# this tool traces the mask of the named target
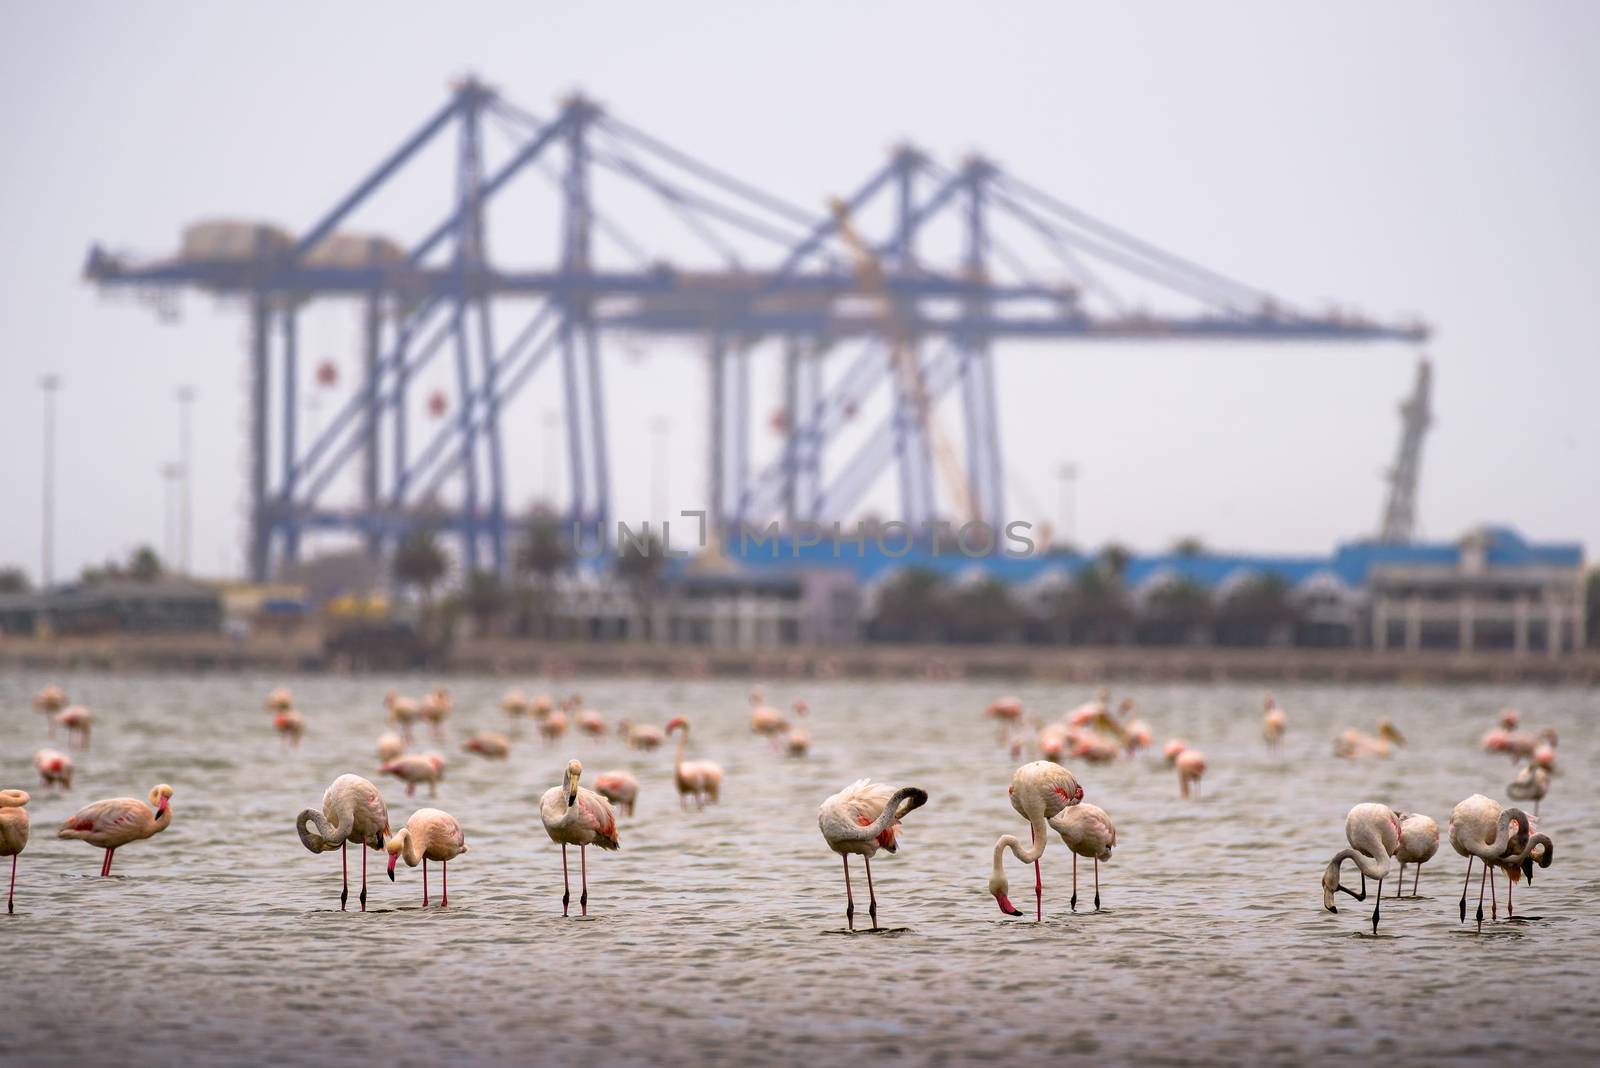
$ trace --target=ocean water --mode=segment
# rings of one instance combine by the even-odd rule
[[[1092,867],[1079,862],[1079,911],[1069,912],[1073,857],[1057,838],[1043,856],[1044,923],[1033,923],[1032,873],[1007,856],[1013,895],[1025,918],[1003,917],[985,890],[995,837],[1026,830],[1005,796],[1016,764],[981,713],[997,688],[984,684],[769,683],[769,702],[808,701],[812,754],[788,760],[748,731],[747,682],[106,675],[56,678],[97,716],[70,795],[38,788],[30,762],[46,731],[28,702],[44,676],[0,676],[0,785],[29,789],[34,838],[19,862],[16,915],[0,915],[0,1065],[187,1063],[317,1065],[358,1058],[388,1065],[932,1063],[1084,1058],[1095,1063],[1493,1063],[1537,1054],[1571,1063],[1600,1049],[1600,798],[1594,788],[1600,700],[1593,691],[1414,688],[1280,688],[1290,727],[1284,750],[1268,754],[1260,740],[1261,689],[1229,686],[1144,686],[1122,690],[1156,731],[1156,751],[1109,766],[1072,769],[1119,830],[1115,857],[1101,867],[1102,911],[1092,912]],[[1477,791],[1503,800],[1515,767],[1476,745],[1504,705],[1560,732],[1559,774],[1540,812],[1556,863],[1516,889],[1516,917],[1483,924],[1457,921],[1465,862],[1446,843],[1421,873],[1419,899],[1386,900],[1376,938],[1366,904],[1341,897],[1337,916],[1320,909],[1319,877],[1353,804],[1372,800],[1446,820],[1453,803]],[[450,908],[421,910],[421,871],[400,866],[391,885],[379,854],[369,854],[369,912],[354,912],[361,863],[352,848],[351,911],[339,912],[340,857],[303,850],[293,820],[347,770],[379,782],[397,828],[414,808],[433,804],[460,818],[471,850],[450,866]],[[497,700],[510,685],[562,694],[576,689],[611,721],[691,718],[690,754],[726,768],[721,805],[683,812],[671,786],[672,747],[636,754],[615,739],[544,742],[525,725],[507,762],[488,762],[459,750],[470,728],[506,728]],[[926,788],[932,800],[905,820],[900,852],[873,864],[883,932],[846,934],[841,866],[816,829],[818,802],[858,776]],[[622,766],[642,780],[637,816],[620,819],[620,852],[588,852],[590,917],[577,919],[577,853],[572,851],[574,918],[561,917],[561,850],[544,835],[536,802],[574,755],[593,773]],[[456,698],[440,749],[451,763],[433,800],[375,772],[374,739],[386,728],[380,696],[390,687],[419,694],[441,680]],[[118,851],[113,878],[99,879],[100,851],[53,836],[61,820],[92,799],[143,795],[159,781],[175,787],[171,829]],[[1330,755],[1334,735],[1387,717],[1410,739],[1391,759],[1349,763]],[[1183,803],[1158,747],[1175,735],[1207,752],[1202,800]],[[273,685],[289,685],[310,724],[301,748],[284,749],[260,705]],[[1029,717],[1054,718],[1090,696],[1074,689],[1023,687]],[[863,872],[852,862],[859,929],[867,926]]]

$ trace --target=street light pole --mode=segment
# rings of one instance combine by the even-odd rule
[[[181,546],[179,557],[182,573],[188,575],[191,569],[192,521],[192,492],[193,474],[191,425],[192,413],[192,403],[196,396],[194,388],[186,385],[179,388],[177,397],[180,407],[180,468],[182,481],[181,492]]]
[[[185,478],[183,465],[176,463],[167,463],[161,467],[160,472],[164,484],[163,547],[163,558],[170,563],[180,554],[177,544],[179,540],[175,529],[179,524],[175,520],[175,491],[179,489],[180,481]]]
[[[1059,467],[1057,472],[1060,483],[1059,528],[1062,532],[1062,545],[1071,545],[1075,540],[1073,505],[1073,491],[1079,472],[1077,465],[1072,463],[1064,463]]]
[[[50,374],[42,377],[39,384],[44,396],[42,518],[41,575],[43,588],[48,589],[53,583],[53,558],[55,475],[55,395],[61,385],[59,375]]]

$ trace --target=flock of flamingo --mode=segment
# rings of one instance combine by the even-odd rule
[[[1078,910],[1078,857],[1093,862],[1094,908],[1100,910],[1099,864],[1111,859],[1118,833],[1108,813],[1083,799],[1086,792],[1064,761],[1100,764],[1130,757],[1151,746],[1153,733],[1126,698],[1113,710],[1107,690],[1091,700],[1051,722],[1025,718],[1022,700],[998,697],[984,712],[999,725],[999,740],[1017,759],[1031,751],[1040,757],[1016,768],[1008,790],[1010,803],[1030,828],[1028,844],[1008,832],[995,841],[988,890],[1004,914],[1018,917],[1003,864],[1006,851],[1034,870],[1035,920],[1043,921],[1042,856],[1053,830],[1073,855],[1071,911]],[[1507,916],[1512,916],[1511,886],[1553,862],[1553,842],[1536,828],[1537,812],[1555,769],[1556,732],[1519,732],[1520,714],[1508,708],[1482,742],[1484,750],[1524,762],[1506,791],[1511,800],[1534,801],[1534,815],[1475,793],[1455,806],[1448,820],[1448,840],[1468,862],[1459,911],[1464,924],[1473,859],[1481,863],[1477,926],[1482,930],[1484,889],[1490,893],[1492,918],[1499,918],[1494,872],[1507,877]],[[319,807],[300,811],[294,827],[310,853],[341,851],[341,911],[347,907],[350,886],[348,846],[355,843],[361,855],[360,910],[367,910],[367,850],[385,853],[391,882],[399,861],[422,869],[422,906],[431,904],[428,861],[439,864],[439,907],[448,906],[448,863],[469,851],[460,821],[440,808],[420,807],[395,831],[379,788],[363,776],[347,772],[325,790]],[[1430,817],[1371,802],[1352,807],[1344,825],[1349,847],[1333,855],[1322,876],[1323,906],[1333,913],[1338,892],[1365,901],[1369,877],[1377,882],[1371,925],[1378,931],[1384,879],[1397,864],[1403,894],[1404,867],[1413,864],[1413,898],[1423,865],[1436,854],[1441,833]],[[563,916],[570,915],[571,893],[568,846],[578,847],[581,916],[588,914],[587,846],[618,850],[617,810],[632,816],[640,783],[622,768],[594,776],[592,789],[582,785],[583,765],[574,758],[539,802],[540,819],[550,840],[562,847]],[[926,790],[858,780],[821,802],[818,830],[842,861],[848,929],[856,929],[850,856],[860,856],[867,886],[870,924],[878,930],[878,911],[870,861],[881,850],[896,852],[902,819],[929,801]],[[423,783],[434,798],[448,763],[439,752],[407,752],[421,723],[437,743],[453,708],[449,692],[439,688],[418,701],[390,691],[383,701],[391,727],[377,739],[378,772],[405,782],[408,798]],[[109,876],[116,849],[155,835],[172,824],[172,786],[160,783],[145,800],[118,797],[85,806],[60,825],[58,838],[83,840],[104,851],[100,875]],[[662,728],[620,720],[615,733],[632,749],[652,752],[677,733],[673,772],[681,808],[719,802],[724,771],[710,760],[685,760],[690,728],[687,718],[675,715]],[[558,742],[570,727],[597,739],[610,733],[605,717],[574,694],[561,701],[512,690],[500,702],[513,734],[530,717],[547,743]],[[805,757],[811,740],[798,721],[808,713],[805,701],[793,702],[794,721],[751,692],[750,730],[790,757]],[[50,735],[65,727],[68,747],[88,748],[92,714],[52,683],[35,695],[35,709],[49,717]],[[26,791],[0,789],[0,856],[13,858],[6,907],[14,912],[17,858],[29,839]],[[1371,735],[1351,728],[1334,740],[1334,753],[1348,759],[1388,757],[1405,736],[1384,719]],[[1176,771],[1181,799],[1198,799],[1207,757],[1180,738],[1163,746],[1164,761]],[[285,745],[298,746],[307,724],[288,690],[269,693],[264,705]],[[33,760],[42,786],[68,791],[75,765],[69,753],[42,747]],[[496,731],[478,731],[465,740],[463,750],[492,761],[508,757],[512,737]],[[1279,750],[1288,729],[1288,715],[1268,694],[1261,722],[1267,749]],[[1359,891],[1342,885],[1341,871],[1348,859],[1362,876]]]

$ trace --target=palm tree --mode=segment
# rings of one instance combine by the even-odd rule
[[[530,579],[527,601],[530,612],[537,610],[542,616],[542,634],[549,638],[551,610],[554,604],[554,577],[571,565],[574,553],[555,513],[546,507],[537,505],[531,512],[527,530],[516,551],[514,563],[517,573]]]
[[[991,578],[956,589],[945,597],[942,607],[947,637],[951,640],[963,642],[1002,642],[1014,640],[1024,624],[1024,613],[1011,597],[1009,586]]]
[[[425,608],[430,607],[433,588],[447,574],[448,562],[435,532],[428,528],[417,528],[405,535],[395,550],[392,566],[396,580],[403,585],[415,587],[421,592]]]
[[[943,599],[944,579],[938,572],[922,568],[906,568],[888,579],[880,590],[876,611],[868,626],[869,635],[875,639],[893,641],[931,641],[940,639],[944,607]]]
[[[638,637],[655,638],[652,621],[654,601],[660,589],[660,577],[666,558],[662,541],[652,532],[647,532],[641,542],[631,541],[620,547],[613,566],[617,575],[629,586],[640,619],[644,626],[644,632]]]
[[[1286,644],[1285,633],[1298,618],[1298,613],[1290,599],[1290,586],[1283,577],[1274,573],[1255,574],[1236,585],[1217,608],[1217,635],[1219,643],[1238,645]]]
[[[1153,644],[1188,644],[1196,638],[1198,629],[1212,619],[1212,601],[1208,589],[1191,579],[1180,577],[1161,584],[1149,594],[1140,631],[1141,640]]]
[[[489,631],[496,617],[502,613],[509,599],[498,575],[490,571],[475,570],[469,575],[462,596],[462,604],[468,614],[474,618],[477,637],[484,637]]]

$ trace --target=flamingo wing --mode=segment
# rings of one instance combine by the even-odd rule
[[[580,789],[577,801],[583,822],[595,834],[595,843],[604,849],[615,850],[619,848],[619,844],[613,808],[605,798],[587,789]]]

